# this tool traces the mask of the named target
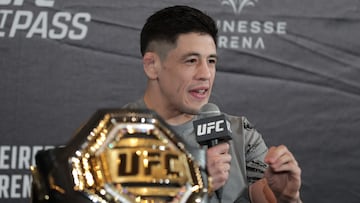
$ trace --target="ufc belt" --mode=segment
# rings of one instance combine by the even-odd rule
[[[39,152],[36,156],[36,166],[32,167],[33,180],[32,185],[32,203],[90,203],[94,202],[103,203],[126,203],[203,202],[208,202],[209,185],[205,167],[205,152],[201,149],[192,149],[183,142],[158,115],[151,111],[145,110],[105,109],[96,112],[85,125],[81,127],[67,145],[53,149]]]

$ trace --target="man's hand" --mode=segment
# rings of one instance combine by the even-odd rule
[[[226,182],[229,176],[229,175],[231,156],[228,152],[229,152],[229,144],[227,143],[222,143],[212,147],[207,150],[207,170],[209,174],[212,179],[212,185],[214,190],[216,190],[223,186]]]
[[[295,202],[300,202],[300,194],[299,192],[301,184],[301,171],[296,160],[290,151],[283,145],[276,147],[271,147],[268,152],[265,158],[265,161],[269,166],[265,173],[265,177],[267,182],[269,186],[273,192],[276,198],[278,203],[283,202],[288,202],[286,203]]]

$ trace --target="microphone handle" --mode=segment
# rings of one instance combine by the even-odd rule
[[[219,188],[219,189],[215,191],[217,198],[218,199],[220,203],[222,202],[221,196],[222,196],[223,187]]]
[[[211,140],[210,143],[209,147],[212,147],[218,144],[219,144],[219,140],[217,139],[213,139],[215,140]]]

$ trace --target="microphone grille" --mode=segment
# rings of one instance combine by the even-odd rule
[[[217,105],[216,105],[212,103],[208,103],[204,105],[201,108],[199,113],[200,117],[204,117],[215,116],[222,114],[221,113]]]

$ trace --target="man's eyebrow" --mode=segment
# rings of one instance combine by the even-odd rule
[[[217,54],[212,54],[208,57],[212,58],[216,58],[217,59],[218,58]]]
[[[182,59],[186,59],[187,57],[194,56],[199,57],[202,55],[196,52],[191,52],[186,54],[185,54],[180,58]],[[217,54],[211,54],[207,57],[210,58],[216,58],[217,59],[218,58]]]

